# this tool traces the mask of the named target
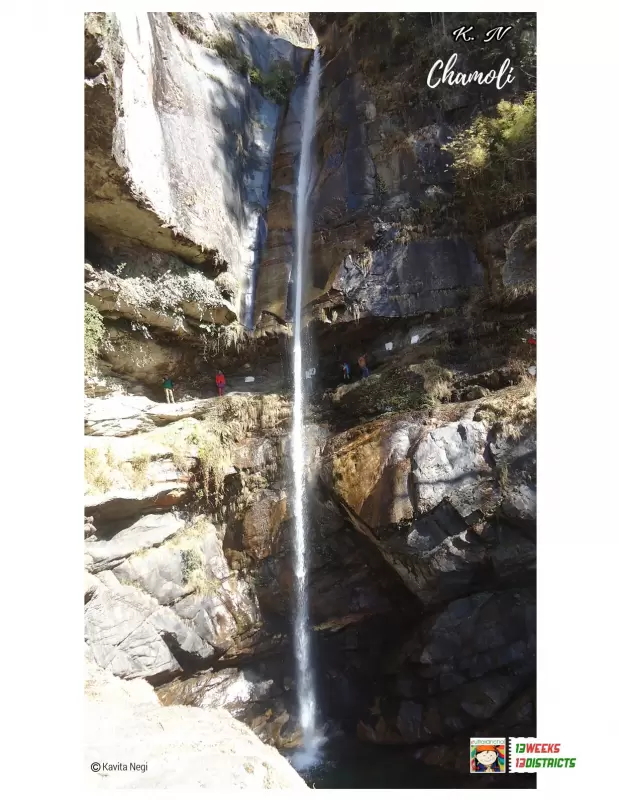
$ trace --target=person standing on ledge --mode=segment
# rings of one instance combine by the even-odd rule
[[[224,374],[221,370],[217,370],[216,377],[216,383],[218,391],[218,396],[223,396],[226,383]]]
[[[173,383],[171,379],[166,376],[163,382],[163,386],[165,391],[166,403],[174,403],[173,390]]]
[[[358,364],[360,368],[361,372],[362,378],[366,378],[369,377],[369,370],[367,366],[367,355],[365,354],[360,356],[358,360]]]
[[[342,364],[343,378],[346,383],[350,380],[350,366],[346,360]]]

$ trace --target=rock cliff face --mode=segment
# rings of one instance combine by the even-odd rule
[[[504,57],[518,58],[531,31],[520,20],[513,38],[497,42],[492,54],[452,41],[437,14],[311,14],[311,21],[318,35],[324,64],[317,135],[318,167],[314,197],[314,225],[312,249],[312,279],[307,300],[329,295],[341,319],[353,312],[380,317],[408,316],[462,306],[472,289],[485,284],[481,261],[487,265],[491,256],[470,234],[454,205],[456,190],[451,158],[443,148],[481,110],[529,87],[527,73],[519,71],[515,82],[499,92],[492,86],[446,84],[434,92],[425,82],[432,63],[454,52],[459,56],[458,70],[477,69],[486,59],[495,68]],[[292,165],[298,147],[299,105],[291,102],[278,142],[273,164],[272,199],[268,212],[269,234],[258,282],[257,305],[284,316],[292,255]],[[491,235],[494,259],[507,264],[502,276],[509,286],[534,280],[534,258],[516,254],[508,255],[520,238],[520,249],[535,241],[534,220],[530,215],[516,240],[509,244],[518,222],[501,236]],[[489,20],[466,14],[468,24],[490,28]],[[522,220],[534,205],[534,198],[515,215]]]
[[[305,73],[313,45],[306,18],[285,14],[122,14],[86,14],[86,211],[85,298],[96,336],[87,372],[85,405],[85,638],[89,668],[116,687],[143,687],[153,708],[142,719],[144,741],[158,728],[210,725],[226,739],[241,730],[224,709],[255,732],[241,735],[248,764],[226,763],[231,785],[285,788],[295,781],[255,737],[284,750],[300,744],[290,633],[293,609],[290,324],[286,322],[293,240],[293,199]],[[535,735],[535,552],[536,528],[535,195],[499,210],[477,229],[462,208],[462,187],[446,145],[504,98],[489,87],[447,87],[438,100],[424,85],[428,66],[446,47],[438,14],[310,14],[323,58],[317,143],[311,278],[306,300],[307,357],[317,373],[307,380],[307,498],[311,559],[309,596],[320,714],[325,732],[403,748],[404,755],[453,772],[468,772],[468,735]],[[191,766],[189,785],[210,786],[228,779]],[[505,96],[518,102],[531,88],[522,74]],[[531,30],[528,19],[505,49],[516,54]],[[162,378],[174,378],[174,403],[163,403]],[[226,397],[216,397],[214,371],[226,371]],[[115,723],[99,703],[96,724],[107,731]],[[356,361],[365,353],[372,374],[361,380]],[[456,47],[465,64],[475,64],[480,52]],[[122,713],[130,731],[137,725],[135,709]],[[352,365],[351,380],[342,380],[341,361]],[[156,785],[182,785],[168,774]],[[157,754],[169,746],[156,735]]]
[[[86,14],[85,72],[86,148],[85,168],[86,300],[97,308],[111,328],[105,359],[114,375],[157,385],[167,372],[176,377],[195,375],[195,355],[202,355],[205,339],[222,340],[222,350],[229,342],[220,328],[236,321],[252,326],[255,276],[264,239],[273,151],[287,88],[299,78],[311,52],[263,30],[254,20],[223,14]],[[288,81],[276,92],[257,88],[271,75]]]

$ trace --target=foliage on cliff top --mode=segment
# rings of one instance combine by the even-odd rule
[[[246,12],[237,13],[236,17],[243,17],[253,24],[265,30],[272,35],[285,39],[298,47],[307,48],[314,48],[317,44],[317,37],[309,22],[309,12]]]
[[[457,187],[456,202],[469,229],[472,233],[477,233],[524,209],[532,209],[535,203],[536,181],[536,98],[534,93],[529,93],[522,102],[500,101],[493,113],[478,115],[470,126],[456,135],[444,149],[452,155]]]
[[[227,63],[229,67],[243,74],[247,74],[249,63],[247,56],[242,52],[232,36],[224,34],[210,34],[201,29],[200,14],[193,12],[167,12],[170,19],[181,34],[191,39],[206,48],[215,50],[221,59]]]
[[[95,307],[85,302],[84,311],[84,370],[87,375],[92,375],[96,369],[97,356],[105,335],[105,328],[101,314]]]

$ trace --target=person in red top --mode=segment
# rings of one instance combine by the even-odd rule
[[[219,369],[216,374],[216,383],[218,390],[219,396],[223,396],[226,383],[224,373]]]

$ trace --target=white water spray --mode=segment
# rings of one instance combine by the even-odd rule
[[[312,147],[316,123],[320,70],[319,54],[317,49],[313,57],[303,111],[301,148],[296,197],[295,251],[294,356],[294,391],[292,447],[294,478],[294,514],[295,522],[294,555],[295,593],[294,643],[297,672],[297,688],[298,702],[305,754],[305,760],[310,760],[316,749],[316,711],[315,690],[311,664],[309,628],[307,529],[305,511],[305,490],[306,446],[304,426],[304,408],[302,338],[302,313],[305,275],[309,250],[309,238],[311,231],[310,204],[312,161]]]

